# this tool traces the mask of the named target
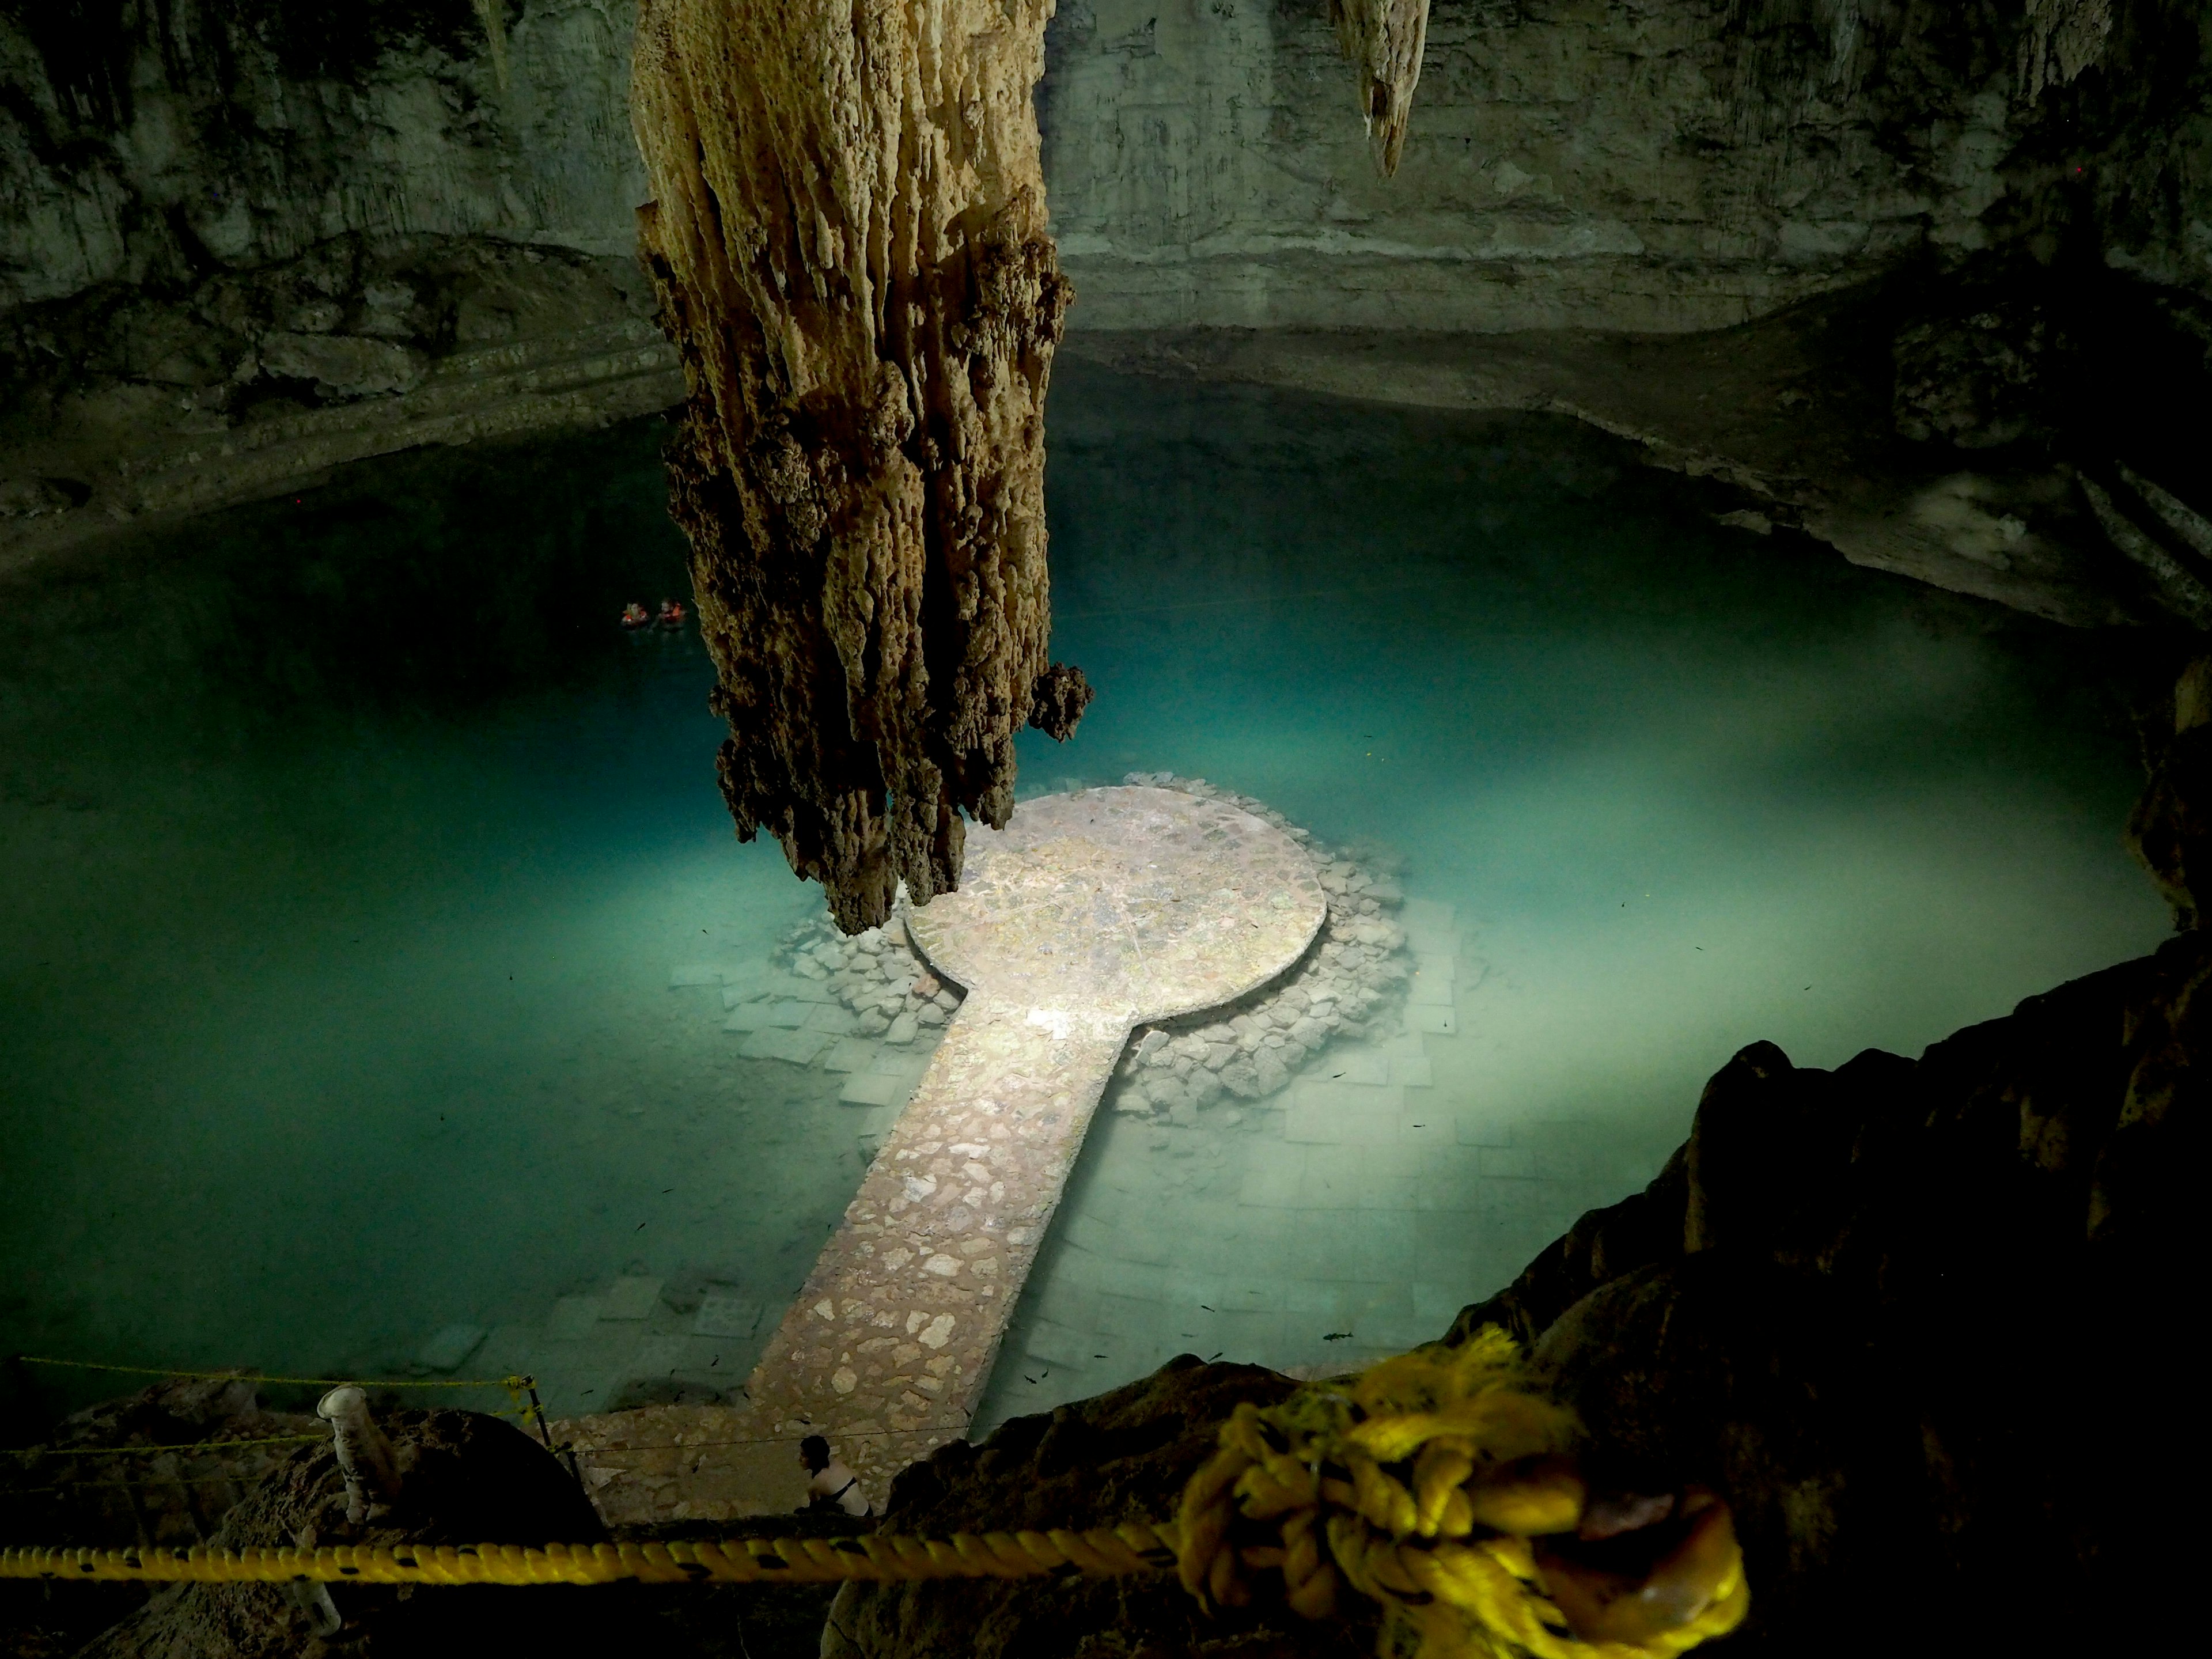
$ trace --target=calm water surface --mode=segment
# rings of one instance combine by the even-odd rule
[[[738,1055],[712,989],[670,989],[672,967],[755,959],[818,902],[769,845],[736,845],[714,785],[708,667],[694,635],[623,636],[614,614],[684,588],[649,423],[574,441],[394,459],[302,495],[212,519],[0,585],[0,1348],[112,1362],[362,1371],[404,1365],[430,1333],[458,1322],[501,1332],[465,1370],[539,1359],[564,1407],[605,1404],[635,1372],[740,1376],[757,1344],[699,1338],[665,1308],[617,1342],[555,1328],[617,1274],[732,1285],[769,1308],[793,1289],[854,1188],[880,1116],[837,1106],[836,1077]],[[1481,1128],[1418,1190],[1382,1167],[1353,1199],[1329,1198],[1271,1109],[1171,1132],[1127,1119],[1100,1123],[1001,1369],[989,1416],[1091,1390],[1183,1347],[1304,1364],[1412,1340],[1500,1282],[1583,1207],[1641,1184],[1685,1129],[1703,1078],[1755,1037],[1823,1066],[1871,1044],[1909,1053],[2039,988],[2154,945],[2166,918],[2118,839],[2139,778],[2112,691],[2123,652],[1711,525],[1694,495],[1561,422],[1455,418],[1121,380],[1067,363],[1054,390],[1052,475],[1058,656],[1084,665],[1100,697],[1071,744],[1024,739],[1024,792],[1164,769],[1261,796],[1325,837],[1395,848],[1415,898],[1453,908],[1462,947],[1462,1031],[1432,1042],[1437,1109]],[[1343,1284],[1285,1254],[1322,1229]],[[1477,1146],[1528,1152],[1522,1176],[1486,1176]]]

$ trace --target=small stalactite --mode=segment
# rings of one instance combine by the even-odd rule
[[[485,33],[488,52],[493,65],[495,80],[502,97],[510,91],[510,76],[506,24],[506,0],[473,0],[474,9]]]
[[[1340,49],[1357,72],[1361,110],[1381,169],[1387,177],[1395,175],[1409,125],[1413,97],[1420,76],[1431,0],[1331,0],[1331,10]]]
[[[822,882],[838,925],[851,933],[884,921],[900,880],[918,902],[957,885],[965,815],[1002,826],[1013,806],[1014,736],[1035,715],[1063,737],[1088,696],[1074,670],[1049,678],[1042,422],[1048,374],[1070,295],[1047,226],[1034,104],[1050,0],[643,0],[634,61],[633,118],[655,199],[640,210],[641,252],[688,377],[687,416],[667,453],[672,514],[689,538],[700,626],[718,671],[713,705],[730,723],[717,769],[741,839],[768,829],[799,875]]]

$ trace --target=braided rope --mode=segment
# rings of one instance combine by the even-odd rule
[[[1163,1570],[1176,1561],[1172,1529],[1135,1522],[1112,1528],[960,1534],[941,1540],[884,1535],[823,1539],[747,1539],[697,1542],[444,1546],[413,1545],[314,1547],[58,1549],[0,1549],[0,1579],[222,1583],[343,1582],[383,1584],[598,1584],[632,1579],[650,1583],[781,1583],[885,1582],[988,1577],[1009,1578],[1072,1572],[1108,1577]]]
[[[1456,1350],[1424,1349],[1383,1362],[1346,1386],[1308,1386],[1271,1409],[1242,1403],[1220,1430],[1220,1449],[1186,1486],[1179,1513],[1181,1583],[1203,1602],[1234,1607],[1254,1601],[1260,1575],[1279,1575],[1283,1599],[1305,1618],[1328,1617],[1346,1584],[1387,1608],[1382,1651],[1437,1659],[1664,1659],[1735,1627],[1748,1609],[1748,1589],[1725,1504],[1701,1498],[1680,1543],[1654,1571],[1651,1582],[1607,1600],[1588,1589],[1571,1563],[1547,1556],[1535,1540],[1574,1531],[1583,1517],[1588,1491],[1565,1449],[1574,1431],[1569,1414],[1521,1387],[1515,1345],[1493,1326]]]

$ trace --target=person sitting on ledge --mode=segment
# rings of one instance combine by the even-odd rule
[[[651,616],[641,604],[631,603],[625,606],[621,614],[621,625],[626,629],[635,629],[646,626],[651,619]]]
[[[817,1435],[805,1437],[800,1443],[800,1462],[811,1473],[808,1509],[825,1511],[835,1506],[855,1519],[867,1516],[871,1511],[868,1499],[860,1487],[856,1474],[833,1455],[826,1437]]]
[[[656,617],[659,625],[665,629],[674,629],[681,626],[686,614],[685,609],[680,603],[664,599]]]

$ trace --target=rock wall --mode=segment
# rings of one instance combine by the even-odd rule
[[[635,265],[633,206],[646,192],[628,118],[629,0],[383,0],[328,9],[260,0],[0,0],[0,562],[143,515],[187,511],[276,492],[339,462],[399,448],[623,418],[666,407],[682,396],[674,357],[651,325],[648,288]]]
[[[1326,0],[1062,0],[1040,103],[1056,231],[1083,295],[1075,329],[1217,325],[1508,330],[1569,327],[1665,331],[1726,326],[1925,255],[1942,259],[2086,228],[2109,263],[2212,294],[2212,30],[2185,0],[1434,0],[1420,83],[1395,179],[1380,176],[1345,82]]]
[[[1969,591],[2017,587],[2009,523],[2030,524],[2060,416],[2125,441],[2074,455],[2118,506],[2105,532],[2185,620],[2212,611],[2212,577],[2112,466],[2113,457],[2185,496],[2194,442],[2164,411],[2169,362],[2212,362],[2212,28],[2197,0],[1435,0],[1397,176],[1383,178],[1327,0],[1059,0],[1037,99],[1051,224],[1079,297],[1068,325],[1081,334],[1249,327],[1275,334],[1715,330],[1903,278],[1924,292],[1884,312],[1885,332],[1832,352],[1936,465],[2025,447],[2038,477],[2023,485],[1975,462],[1963,528],[1938,526],[1877,563],[1955,573]],[[633,415],[678,401],[682,384],[633,263],[633,208],[648,194],[628,121],[632,0],[373,0],[340,9],[241,0],[0,0],[0,561],[124,519],[268,494],[362,453]],[[1846,519],[1883,543],[1918,481]],[[1702,451],[1700,434],[1665,428],[1660,450]],[[1740,388],[1684,380],[1717,408]]]
[[[0,10],[0,309],[66,297],[101,283],[186,284],[211,272],[279,264],[341,234],[492,237],[628,259],[635,241],[631,210],[647,193],[627,115],[630,0],[495,0],[483,12],[469,0],[376,0],[330,8],[251,0],[9,0]],[[494,55],[486,18],[496,19],[500,51]]]

